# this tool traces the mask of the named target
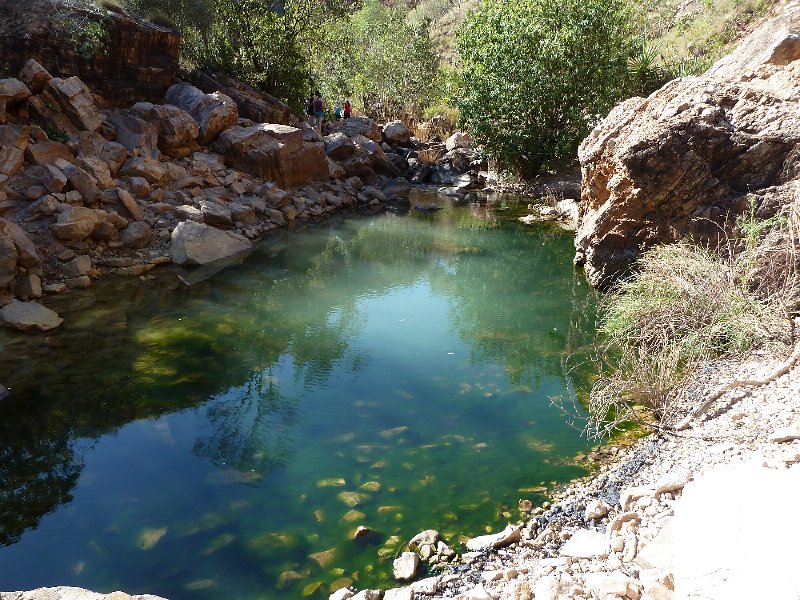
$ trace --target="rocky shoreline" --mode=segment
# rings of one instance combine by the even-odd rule
[[[346,207],[369,207],[408,199],[412,184],[434,183],[445,194],[460,198],[482,186],[481,166],[468,135],[458,133],[441,143],[421,143],[399,120],[382,126],[363,116],[325,125],[325,136],[295,117],[293,125],[254,122],[239,113],[254,114],[254,98],[236,89],[238,102],[221,92],[206,93],[188,82],[174,84],[166,91],[166,104],[139,102],[126,109],[100,109],[88,87],[78,77],[57,78],[32,58],[24,65],[19,78],[0,79],[0,313],[0,323],[22,330],[50,331],[62,324],[59,316],[39,302],[47,296],[90,286],[95,279],[110,274],[137,277],[164,263],[206,268],[209,273],[247,254],[260,236],[297,220],[313,219]]]
[[[467,550],[437,574],[384,592],[340,590],[330,595],[330,600],[423,600],[432,598],[542,600],[714,598],[792,598],[800,579],[790,566],[797,526],[771,528],[757,521],[748,526],[731,518],[750,519],[749,509],[757,509],[767,498],[772,512],[791,514],[800,488],[800,368],[794,368],[762,387],[739,388],[720,397],[707,418],[684,431],[651,434],[628,449],[618,449],[615,461],[590,478],[575,483],[556,493],[554,501],[535,508],[521,501],[521,508],[531,510],[529,518],[510,525],[502,532],[469,540]],[[683,408],[685,414],[730,380],[762,378],[773,372],[780,362],[766,358],[742,364],[722,363],[711,365],[695,377]],[[427,530],[408,544],[419,552],[419,538],[436,539],[439,533]],[[768,574],[758,572],[757,565],[773,565]],[[751,556],[757,544],[759,560]],[[773,568],[777,563],[788,567],[783,570]]]

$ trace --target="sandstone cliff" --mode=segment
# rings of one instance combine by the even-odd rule
[[[767,216],[780,205],[797,175],[800,138],[800,5],[792,3],[778,16],[754,31],[731,55],[719,61],[703,76],[673,80],[647,98],[633,98],[618,105],[583,142],[578,152],[583,175],[575,263],[584,266],[591,284],[603,287],[629,272],[640,253],[653,245],[687,239],[715,244],[741,213],[753,205],[758,216]]]
[[[44,65],[57,77],[78,76],[107,102],[114,105],[127,105],[140,100],[161,102],[166,90],[175,80],[182,41],[180,32],[117,12],[77,7],[62,0],[0,0],[0,62],[10,73],[17,74],[31,57]]]

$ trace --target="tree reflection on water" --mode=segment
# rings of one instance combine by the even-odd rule
[[[49,303],[67,319],[64,328],[46,339],[3,331],[0,337],[11,395],[0,407],[0,544],[14,544],[45,515],[70,501],[83,465],[79,444],[96,439],[132,421],[203,405],[211,432],[195,441],[194,453],[256,480],[291,463],[299,398],[288,394],[272,371],[283,362],[291,362],[296,385],[307,390],[326,382],[336,369],[357,377],[369,365],[371,357],[351,344],[365,323],[357,305],[360,297],[376,297],[424,278],[450,304],[450,326],[470,347],[470,360],[500,362],[513,384],[536,385],[538,377],[560,377],[564,349],[579,342],[561,293],[552,286],[564,285],[563,264],[568,263],[571,244],[541,246],[541,231],[523,230],[481,205],[464,208],[449,205],[434,215],[387,216],[320,226],[314,236],[297,236],[288,243],[283,235],[268,239],[243,265],[232,267],[210,280],[187,287],[167,268],[140,282],[112,278]],[[577,296],[586,297],[585,283],[576,280]],[[576,310],[586,311],[586,304],[576,303]],[[531,315],[532,303],[542,312]]]

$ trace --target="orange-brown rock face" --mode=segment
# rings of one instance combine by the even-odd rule
[[[703,76],[673,80],[647,98],[633,98],[618,105],[583,142],[578,152],[583,176],[579,223],[576,235],[576,263],[584,266],[591,284],[602,288],[628,272],[641,252],[655,245],[686,239],[715,242],[741,212],[773,186],[781,186],[794,179],[800,135],[800,8],[795,6],[753,33],[734,53],[717,63]]]
[[[182,40],[180,32],[112,12],[103,15],[86,11],[57,12],[58,5],[36,1],[0,0],[0,14],[9,15],[6,28],[0,36],[0,61],[7,63],[12,73],[17,74],[30,58],[34,58],[54,76],[66,79],[72,76],[77,76],[111,105],[127,106],[137,101],[162,102],[166,88],[174,82]],[[98,26],[105,32],[97,37],[98,46],[94,48],[90,32],[99,31]]]

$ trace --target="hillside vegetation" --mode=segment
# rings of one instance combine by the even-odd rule
[[[701,72],[775,4],[775,0],[653,0],[645,6],[625,0],[516,0],[422,0],[416,3],[371,0],[40,0],[62,8],[134,13],[162,26],[180,28],[184,35],[182,61],[184,68],[205,68],[240,79],[281,99],[300,113],[305,96],[319,89],[331,112],[336,101],[349,98],[357,111],[383,121],[400,118],[412,125],[438,116],[439,130],[458,127],[470,129],[487,158],[494,159],[501,169],[526,176],[573,163],[578,143],[616,102],[633,95],[646,95],[674,77]],[[77,31],[89,53],[102,51],[102,24],[84,23],[85,31]]]

